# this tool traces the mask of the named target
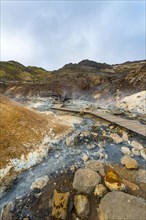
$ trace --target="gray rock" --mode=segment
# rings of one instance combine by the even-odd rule
[[[89,215],[90,209],[89,202],[87,196],[83,195],[75,195],[74,198],[74,204],[77,215],[82,218],[85,217],[87,217]]]
[[[92,192],[94,190],[95,186],[101,182],[101,178],[99,174],[92,170],[87,168],[83,169],[78,169],[75,174],[73,184],[74,190],[75,188],[78,192],[87,193],[87,194]]]
[[[86,168],[88,168],[99,173],[101,176],[105,176],[105,172],[104,165],[100,160],[89,160],[86,165]]]
[[[144,199],[135,197],[131,195],[121,192],[117,191],[113,191],[105,195],[102,199],[98,209],[100,218],[98,219],[103,220],[144,220],[146,216],[146,204]]]

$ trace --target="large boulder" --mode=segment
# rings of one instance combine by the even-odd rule
[[[87,168],[83,169],[78,169],[75,174],[73,184],[74,189],[75,189],[79,192],[85,193],[88,194],[92,192],[94,190],[95,186],[101,182],[101,178],[99,174],[92,170]]]
[[[144,220],[146,216],[146,204],[144,199],[135,197],[131,195],[122,192],[116,191],[112,191],[114,192],[110,192],[103,197],[100,203],[98,211],[99,211],[99,219],[102,220],[125,220],[123,219],[130,220]]]

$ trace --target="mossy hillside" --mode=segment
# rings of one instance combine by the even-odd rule
[[[51,73],[50,71],[47,71],[42,68],[30,66],[26,67],[23,65],[17,62],[13,61],[10,61],[6,62],[0,62],[0,80],[7,81],[7,80],[22,81],[44,81],[48,80],[49,77]]]

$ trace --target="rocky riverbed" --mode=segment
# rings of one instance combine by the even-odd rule
[[[127,218],[129,220],[143,220],[146,215],[145,209],[146,181],[145,177],[146,175],[145,167],[146,153],[146,139],[143,137],[113,124],[94,118],[88,115],[75,114],[58,112],[54,112],[50,109],[54,100],[51,98],[37,98],[35,97],[28,100],[18,100],[23,103],[30,109],[34,108],[46,115],[51,115],[59,121],[63,122],[69,126],[74,125],[73,129],[69,132],[65,132],[61,138],[56,141],[56,136],[51,136],[51,141],[46,141],[45,145],[47,150],[45,155],[39,163],[34,164],[28,168],[23,172],[14,172],[14,179],[6,184],[6,188],[1,198],[0,204],[2,220],[29,220],[62,219],[75,220],[84,219],[93,220],[119,220]],[[86,107],[95,108],[99,107],[90,102],[76,100],[73,102],[64,103],[73,107],[84,108]],[[106,109],[99,109],[106,111]]]

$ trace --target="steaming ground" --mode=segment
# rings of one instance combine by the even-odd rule
[[[44,129],[46,133],[41,136],[42,140],[41,144],[34,146],[32,152],[30,147],[28,150],[27,155],[23,156],[23,150],[16,154],[15,152],[13,163],[9,163],[9,159],[4,161],[3,168],[6,162],[10,165],[14,165],[12,170],[10,166],[6,172],[7,176],[2,176],[1,187],[1,195],[0,208],[4,207],[4,204],[27,195],[31,192],[31,185],[36,179],[46,175],[50,178],[56,175],[60,172],[70,169],[77,169],[77,167],[82,167],[90,159],[100,160],[106,163],[120,163],[121,158],[124,154],[121,150],[123,146],[129,149],[132,155],[133,152],[132,141],[135,141],[145,148],[145,139],[131,132],[112,125],[104,121],[87,116],[76,115],[72,114],[58,112],[54,112],[50,109],[54,102],[54,98],[46,98],[34,97],[24,100],[22,97],[20,100],[26,107],[21,106],[16,103],[11,102],[11,106],[8,100],[2,97],[3,106],[7,106],[7,110],[9,113],[9,127],[12,128],[17,121],[10,120],[17,117],[10,113],[12,109],[19,117],[19,110],[23,111],[23,114],[25,114],[23,122],[27,123],[27,116],[31,113],[30,117],[28,121],[32,123],[32,117],[33,119],[34,127],[40,118],[39,125],[40,123],[39,129]],[[143,117],[146,111],[141,111],[142,106],[141,102],[145,100],[145,90],[141,93],[135,94],[133,97],[133,103],[131,97],[127,97],[123,100],[117,101],[115,106],[115,100],[113,100],[112,105],[110,100],[98,102],[79,100],[74,100],[65,102],[64,105],[69,108],[83,109],[85,108],[96,109],[104,111],[119,111],[128,112],[129,115],[133,116],[133,114]],[[133,155],[133,158],[136,159],[141,168],[145,168],[145,159],[140,155]],[[109,136],[114,133],[117,133],[121,139],[121,142],[117,143]],[[127,135],[128,139],[124,141],[123,134]],[[133,107],[131,108],[127,108],[127,104]],[[19,129],[19,122],[17,125],[17,132]],[[11,142],[9,143],[12,145],[11,151],[12,153],[13,146]],[[34,156],[36,156],[36,160],[34,162]],[[13,171],[10,176],[9,171]],[[14,135],[17,137],[18,133]],[[1,172],[2,175],[6,173]],[[31,126],[31,132],[33,126]]]

